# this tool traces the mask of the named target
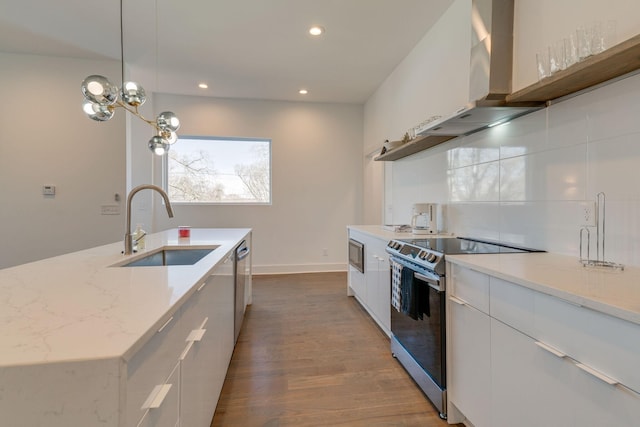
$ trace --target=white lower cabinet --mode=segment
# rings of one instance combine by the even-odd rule
[[[370,308],[375,318],[384,331],[388,334],[390,333],[390,325],[391,291],[389,258],[385,250],[386,246],[386,242],[377,241],[373,242],[369,263],[373,268],[366,273],[367,289],[367,304]]]
[[[134,427],[150,426],[159,427],[208,427],[211,423],[234,347],[234,329],[235,303],[233,268],[232,258],[227,258],[184,304],[132,358],[127,364],[126,425]]]
[[[181,366],[180,389],[180,425],[185,427],[210,425],[224,381],[234,345],[234,294],[232,270],[230,274],[217,274],[209,278],[192,298],[185,304],[182,319],[183,333],[187,338],[186,345],[180,358]]]
[[[388,336],[390,334],[390,308],[391,280],[389,260],[386,248],[388,241],[381,238],[377,238],[367,234],[351,230],[348,237],[353,238],[364,245],[364,275],[353,267],[349,266],[349,288],[353,294]]]
[[[508,326],[495,319],[491,319],[491,366],[490,383],[492,427],[509,427],[516,425],[523,427],[558,426],[571,426],[571,408],[572,394],[575,392],[571,386],[570,363],[536,344],[535,340]]]
[[[574,398],[571,423],[566,425],[585,427],[613,426],[620,427],[624,426],[633,427],[640,425],[640,394],[636,393],[621,385],[611,385],[580,369],[575,368],[571,384]]]
[[[455,369],[450,370],[451,375],[448,380],[450,401],[473,422],[475,427],[490,427],[490,407],[491,395],[487,391],[487,387],[490,382],[491,367],[490,360],[490,317],[455,296],[450,296],[448,305],[450,320],[448,325],[450,338],[449,347],[451,354],[450,362]]]
[[[457,412],[450,411],[450,422],[460,422],[465,418],[476,427],[509,427],[515,425],[526,427],[601,427],[605,426],[628,427],[640,425],[640,396],[637,392],[640,326],[559,299],[504,280],[450,264],[448,319],[448,399]],[[484,301],[487,291],[489,295],[486,314]],[[466,302],[460,295],[472,300]]]
[[[179,410],[180,404],[179,400],[180,392],[180,364],[176,363],[172,372],[164,384],[161,384],[154,388],[154,392],[150,395],[148,400],[144,404],[145,412],[137,427],[174,427],[179,424]]]
[[[448,365],[455,369],[448,369],[448,377],[447,384],[449,401],[478,427],[490,427],[490,408],[491,396],[486,387],[490,382],[491,367],[490,362],[490,319],[488,314],[489,298],[489,282],[487,276],[452,264],[447,273],[450,278],[447,287],[448,298],[447,305],[447,352],[449,356]],[[456,414],[452,414],[454,421]]]
[[[167,383],[169,377],[173,374],[183,347],[184,337],[180,328],[180,313],[178,312],[170,316],[151,338],[126,364],[126,371],[127,375],[126,386],[125,426],[136,427],[149,408],[145,403],[154,398],[160,387]],[[174,392],[179,391],[179,382],[171,386]],[[159,412],[159,408],[153,408],[151,412]]]
[[[350,265],[349,268],[349,274],[348,279],[350,292],[347,293],[350,295],[357,295],[357,297],[363,301],[366,301],[366,292],[365,273],[361,272],[354,267]]]

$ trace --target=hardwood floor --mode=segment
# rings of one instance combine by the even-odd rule
[[[212,426],[274,427],[287,426],[407,426],[447,426],[430,403],[390,353],[388,339],[354,299],[346,296],[346,273],[316,273],[291,275],[253,276],[253,304],[248,308],[241,333],[227,375]]]

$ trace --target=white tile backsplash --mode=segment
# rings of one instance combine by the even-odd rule
[[[594,198],[598,192],[605,192],[607,199],[620,201],[629,200],[640,201],[640,133],[633,133],[599,140],[588,145],[588,155],[587,162],[589,166],[588,175],[588,195]]]
[[[498,127],[453,140],[439,147],[435,155],[430,155],[428,150],[415,156],[415,161],[394,162],[393,186],[390,190],[395,203],[410,205],[418,198],[448,204],[446,222],[450,231],[460,235],[500,240],[578,257],[581,204],[585,201],[594,201],[598,192],[606,192],[606,254],[609,261],[640,266],[640,75],[635,75],[611,84],[566,100]],[[595,247],[595,228],[592,232],[592,252]]]
[[[586,190],[586,143],[575,146],[536,153],[529,155],[505,159],[500,162],[500,201],[584,200]]]
[[[547,109],[542,109],[501,126],[490,129],[494,138],[499,141],[500,157],[502,159],[530,154],[546,150],[547,148]]]
[[[499,162],[482,163],[460,168],[450,169],[448,177],[449,191],[449,200],[453,202],[495,201],[499,201],[500,168]]]

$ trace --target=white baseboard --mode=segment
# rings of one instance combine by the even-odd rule
[[[329,263],[325,264],[314,264],[292,265],[252,265],[252,274],[255,275],[282,274],[310,273],[323,272],[347,272],[348,268],[346,263]]]

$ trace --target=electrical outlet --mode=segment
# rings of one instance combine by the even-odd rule
[[[323,256],[328,256],[328,250],[327,248],[323,248]]]
[[[596,226],[596,218],[597,214],[595,201],[585,201],[580,203],[579,216],[579,224],[582,226]]]

